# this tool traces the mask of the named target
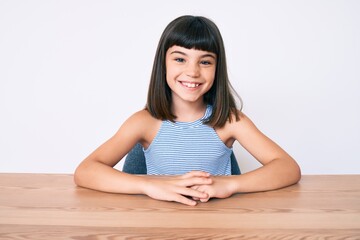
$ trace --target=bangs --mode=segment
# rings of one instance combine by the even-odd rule
[[[162,120],[167,120],[175,122],[176,118],[172,110],[173,99],[172,98],[172,91],[167,83],[166,66],[166,59],[168,49],[174,46],[178,46],[188,49],[193,49],[210,52],[216,55],[216,68],[213,85],[203,96],[204,103],[213,106],[213,112],[210,117],[204,123],[215,128],[224,126],[228,120],[230,122],[235,114],[237,122],[239,118],[237,107],[233,94],[238,96],[231,86],[228,77],[226,63],[225,49],[221,34],[215,23],[211,20],[205,17],[199,16],[184,15],[177,18],[172,21],[167,25],[160,38],[156,52],[151,77],[148,93],[146,108],[154,118]],[[239,98],[241,106],[243,101]]]
[[[167,41],[165,43],[165,48],[166,50],[171,47],[175,45],[189,49],[193,48],[197,50],[207,51],[214,53],[218,55],[219,51],[219,47],[215,38],[216,34],[211,31],[213,30],[209,27],[209,23],[198,17],[194,17],[189,19],[190,18],[185,19],[179,23],[172,29],[167,37]]]

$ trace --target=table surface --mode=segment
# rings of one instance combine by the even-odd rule
[[[0,173],[0,239],[188,239],[360,239],[360,175],[305,175],[298,184],[278,190],[265,192],[242,194],[237,194],[227,199],[213,199],[206,203],[200,203],[194,207],[187,206],[172,202],[157,201],[143,195],[112,194],[76,187],[73,181],[72,175],[52,174],[24,174]]]

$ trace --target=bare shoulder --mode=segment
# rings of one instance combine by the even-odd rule
[[[143,130],[148,127],[153,125],[159,122],[159,120],[153,117],[147,110],[143,109],[131,115],[124,123],[124,125],[134,128],[138,129]]]
[[[151,142],[161,125],[162,121],[153,117],[146,109],[136,112],[127,119],[121,127],[120,126],[119,132],[126,134],[129,136],[130,134],[136,138],[137,140],[142,142],[144,146],[148,145],[149,142]]]
[[[238,110],[237,114],[238,114],[239,119],[237,121],[235,114],[232,114],[231,119],[231,121],[227,121],[227,122],[224,127],[226,130],[234,134],[234,133],[241,134],[246,134],[250,132],[257,132],[259,131],[255,125],[249,117],[243,112]]]
[[[153,121],[158,120],[151,116],[151,115],[146,109],[142,109],[142,110],[136,112],[130,116],[128,120],[133,121]]]
[[[237,121],[235,114],[232,114],[231,117],[231,121],[229,121],[228,120],[227,125],[231,126],[235,125],[240,126],[245,125],[254,125],[250,118],[242,111],[238,110],[237,113],[239,119]]]
[[[230,120],[227,120],[227,121],[223,127],[215,129],[218,135],[223,142],[228,146],[232,146],[235,140],[239,141],[240,139],[245,138],[252,132],[253,133],[257,131],[256,127],[255,126],[249,118],[242,112],[238,110],[236,114],[237,114],[237,116],[233,113]]]

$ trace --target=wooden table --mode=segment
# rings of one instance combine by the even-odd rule
[[[360,239],[360,175],[334,175],[304,176],[299,184],[279,190],[274,191],[246,194],[238,194],[226,199],[213,199],[207,203],[199,203],[195,208],[172,202],[164,202],[151,199],[147,196],[139,195],[110,194],[76,187],[73,182],[71,175],[47,174],[8,174],[2,173],[0,177],[0,239],[125,239],[279,239]]]

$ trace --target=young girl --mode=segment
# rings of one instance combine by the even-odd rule
[[[146,107],[133,115],[125,121],[116,134],[87,157],[77,168],[74,177],[76,185],[107,192],[135,194],[145,194],[155,199],[178,202],[189,205],[196,205],[197,201],[206,202],[211,198],[226,198],[235,193],[271,190],[287,186],[298,182],[301,174],[298,164],[281,148],[257,129],[248,117],[237,108],[233,90],[228,79],[224,46],[221,35],[216,25],[208,18],[193,16],[182,16],[172,21],[163,32],[157,50],[151,77]],[[240,175],[230,175],[230,156],[234,141],[238,141],[252,156],[260,162],[263,166],[253,171]],[[148,175],[127,174],[113,168],[138,142],[142,145],[146,160]]]

